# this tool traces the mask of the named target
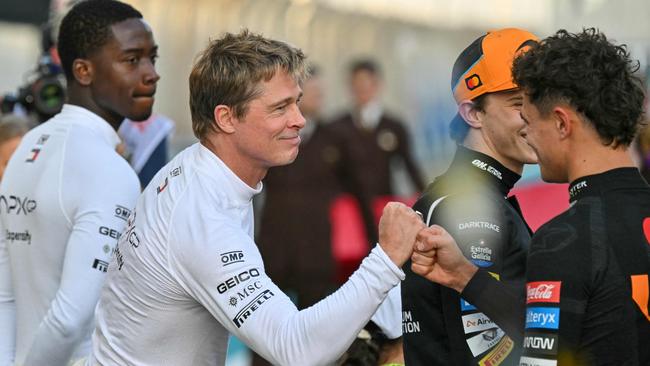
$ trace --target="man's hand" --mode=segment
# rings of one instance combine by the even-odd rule
[[[422,276],[431,281],[453,289],[461,293],[478,268],[471,263],[462,253],[454,240],[448,232],[439,226],[434,225],[420,231],[417,236],[417,240],[414,253],[412,255],[412,271]]]
[[[399,268],[405,263],[412,254],[416,237],[419,231],[425,227],[425,225],[420,215],[402,203],[390,202],[384,209],[379,224],[379,243],[382,249]]]

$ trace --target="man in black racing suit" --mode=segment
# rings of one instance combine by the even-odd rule
[[[643,115],[644,92],[641,81],[634,74],[637,68],[625,47],[612,44],[603,34],[593,29],[587,29],[575,35],[562,30],[541,42],[515,61],[513,69],[514,79],[525,92],[522,116],[527,122],[526,138],[538,155],[543,180],[551,182],[570,182],[570,208],[541,227],[532,239],[527,265],[525,300],[466,260],[448,235],[441,228],[429,228],[420,234],[418,252],[413,255],[413,271],[431,280],[454,289],[488,315],[515,340],[524,339],[521,366],[650,365],[649,275],[650,271],[650,188],[634,165],[629,149]]]
[[[538,39],[529,32],[517,29],[503,29],[481,36],[465,49],[455,62],[452,74],[452,89],[460,111],[450,125],[452,137],[459,145],[451,167],[430,185],[413,208],[422,213],[425,223],[442,225],[451,232],[467,258],[499,280],[519,281],[522,288],[525,271],[525,258],[531,233],[522,217],[515,198],[506,199],[510,190],[520,177],[524,164],[536,162],[536,158],[520,131],[526,126],[520,116],[522,94],[510,78],[510,67],[515,54]],[[453,365],[510,364],[519,358],[521,344],[517,345],[490,319],[454,291],[429,281],[411,272],[409,263],[404,267],[406,278],[401,287],[403,346],[406,365]]]

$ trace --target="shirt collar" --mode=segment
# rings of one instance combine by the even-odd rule
[[[206,147],[200,143],[197,143],[199,147],[198,155],[201,163],[208,169],[209,174],[221,174],[227,183],[228,181],[228,187],[218,187],[229,189],[229,195],[236,203],[246,204],[250,203],[253,197],[262,191],[263,186],[261,182],[258,183],[256,188],[252,188],[239,178],[219,157]]]
[[[642,186],[647,184],[643,181],[637,168],[631,167],[615,168],[602,173],[582,177],[575,180],[569,185],[570,204],[578,200],[590,196],[601,196],[603,192],[617,189]]]
[[[487,155],[474,150],[469,149],[463,146],[459,145],[449,170],[455,174],[462,174],[466,180],[481,179],[494,184],[505,197],[522,176],[507,168],[495,159]],[[472,184],[473,182],[467,180],[467,183]]]
[[[121,141],[121,140],[117,133],[109,123],[101,117],[87,109],[79,106],[68,104],[64,104],[62,109],[61,114],[65,116],[72,116],[71,121],[75,124],[90,129],[95,134],[104,140],[114,149]]]

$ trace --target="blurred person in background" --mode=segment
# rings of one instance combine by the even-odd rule
[[[151,114],[158,75],[155,70],[157,49],[151,30],[138,11],[129,5],[113,0],[90,0],[77,3],[62,20],[58,40],[58,48],[67,81],[68,100],[60,113],[26,134],[9,162],[0,186],[0,220],[3,231],[0,241],[0,365],[45,365],[62,366],[89,354],[95,308],[113,250],[139,193],[139,182],[132,168],[115,150],[120,140],[116,131],[125,117],[144,121]]]
[[[305,57],[302,51],[287,44],[242,30],[239,34],[227,33],[214,41],[199,55],[190,75],[190,106],[193,130],[199,141],[181,152],[157,174],[142,194],[117,247],[98,306],[91,364],[186,365],[224,365],[229,334],[233,334],[274,365],[324,365],[341,355],[387,294],[404,276],[399,268],[411,255],[415,236],[424,226],[416,214],[403,204],[393,203],[386,207],[379,225],[380,241],[348,281],[335,292],[307,309],[299,310],[265,272],[265,264],[253,237],[253,196],[261,191],[263,179],[269,168],[291,163],[298,154],[300,139],[299,132],[306,122],[297,106],[302,94],[300,84],[305,74]],[[303,225],[304,217],[293,217],[292,225]],[[322,260],[313,255],[311,261]]]
[[[513,78],[525,93],[521,114],[526,123],[526,139],[537,154],[543,179],[548,182],[569,182],[570,208],[539,228],[533,237],[527,259],[525,299],[504,284],[497,281],[463,257],[451,237],[440,227],[422,231],[418,252],[413,255],[413,271],[460,293],[484,312],[518,342],[523,340],[524,349],[520,365],[552,365],[563,366],[586,365],[650,365],[650,317],[649,313],[650,263],[650,188],[633,163],[629,149],[643,117],[644,90],[637,73],[639,62],[632,60],[626,47],[609,41],[604,34],[592,28],[575,34],[562,30],[540,42],[514,61]]]
[[[31,124],[28,118],[10,114],[0,116],[0,182],[1,180],[9,160],[21,141],[23,136],[28,132],[31,127]]]
[[[346,180],[350,179],[350,173],[346,171],[348,162],[340,136],[328,125],[323,122],[320,115],[324,98],[321,76],[318,68],[311,66],[302,85],[303,95],[298,107],[306,120],[305,125],[300,131],[300,152],[292,164],[270,168],[264,180],[264,199],[257,242],[264,261],[266,271],[276,284],[292,298],[300,310],[309,307],[336,289],[335,272],[336,267],[332,256],[330,207],[335,198],[346,190]],[[253,365],[269,364],[256,355]],[[300,224],[296,224],[296,218],[300,218]]]
[[[537,156],[527,143],[523,132],[526,126],[520,115],[523,97],[521,90],[513,83],[510,70],[515,55],[526,50],[538,39],[526,30],[507,28],[489,32],[475,40],[462,51],[453,65],[451,81],[451,89],[459,111],[450,124],[450,135],[457,145],[457,150],[449,169],[431,183],[412,208],[423,214],[426,225],[440,225],[446,228],[456,240],[465,256],[492,276],[517,285],[523,294],[526,252],[532,234],[524,220],[515,197],[506,197],[520,177],[525,164],[537,163]],[[401,298],[398,290],[393,290],[388,301],[384,302],[373,320],[391,338],[396,338],[403,334],[404,359],[407,365],[477,365],[488,364],[517,365],[522,343],[516,344],[489,318],[471,303],[452,290],[429,281],[411,272],[409,261],[404,267],[406,278],[401,285]]]
[[[422,175],[413,157],[409,135],[402,121],[386,112],[380,100],[383,83],[379,65],[372,59],[361,59],[351,63],[349,70],[349,84],[352,97],[352,110],[334,119],[332,128],[336,129],[344,137],[354,169],[355,178],[359,181],[360,189],[365,201],[361,203],[362,210],[371,241],[376,238],[376,233],[372,213],[377,198],[397,195],[397,191],[393,184],[394,169],[399,163],[403,164],[416,191],[421,192],[424,187]],[[364,207],[370,207],[371,213],[365,212]]]

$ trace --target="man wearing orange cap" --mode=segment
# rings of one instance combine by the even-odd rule
[[[510,190],[520,177],[525,163],[536,163],[537,157],[526,141],[522,132],[526,125],[520,115],[523,95],[511,79],[511,67],[514,56],[536,42],[537,38],[529,32],[518,29],[500,29],[479,37],[460,54],[454,65],[452,73],[452,90],[458,106],[458,113],[450,125],[450,135],[458,144],[457,151],[449,169],[431,183],[414,206],[428,225],[436,224],[445,227],[457,241],[464,255],[476,265],[498,279],[520,285],[523,297],[526,252],[531,233],[522,216],[515,199],[507,197]],[[454,291],[429,281],[411,272],[410,262],[403,267],[407,278],[401,285],[403,349],[407,365],[508,365],[518,363],[521,347],[513,342],[493,321]],[[388,333],[395,333],[395,325],[390,326],[381,315],[382,310],[372,319]],[[476,278],[476,290],[480,291],[480,279]]]

